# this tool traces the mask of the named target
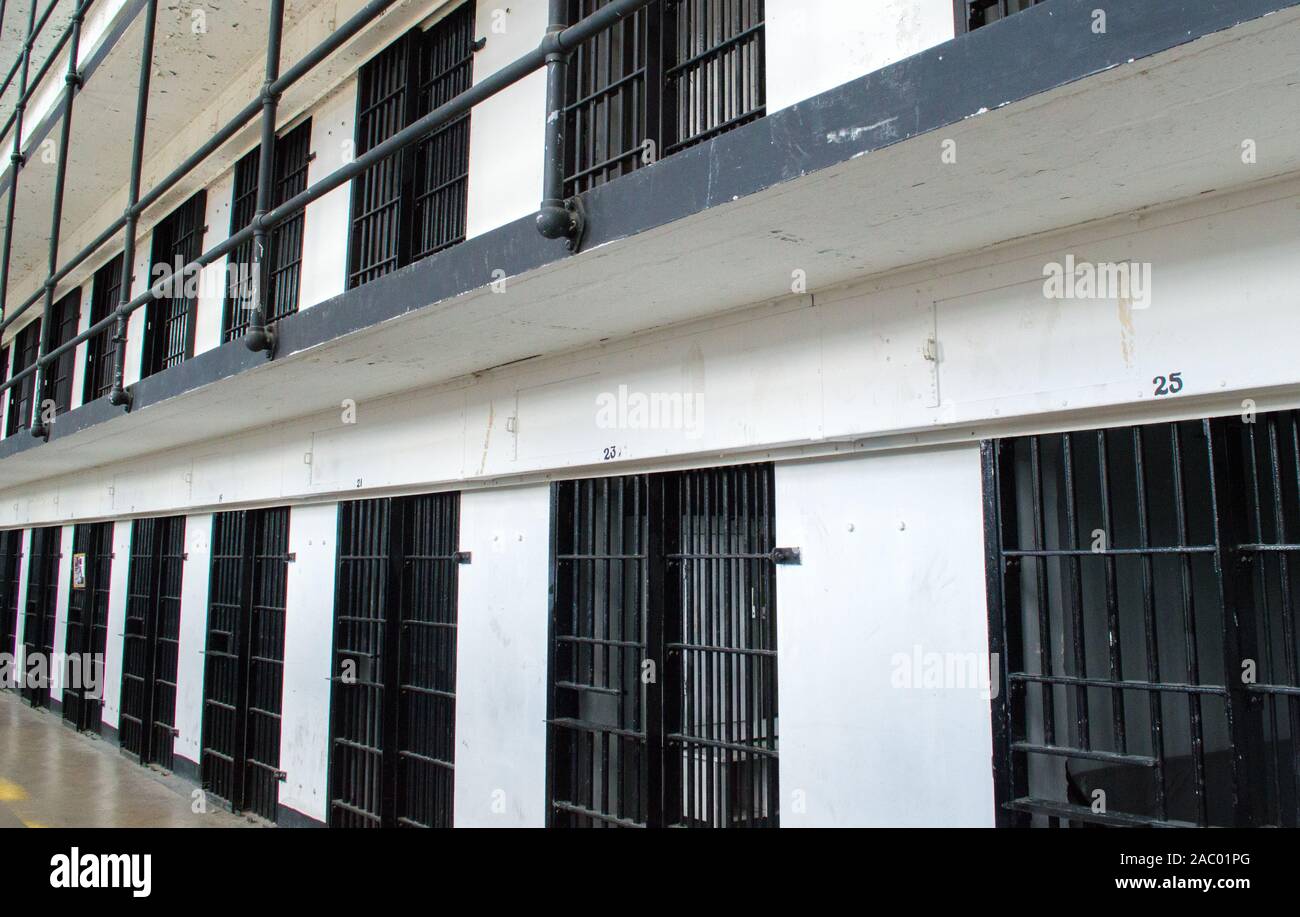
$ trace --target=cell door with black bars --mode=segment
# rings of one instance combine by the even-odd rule
[[[279,768],[288,555],[289,508],[217,513],[213,520],[211,571],[205,663],[201,764],[202,786],[230,804],[233,811],[251,811],[272,822],[277,818],[278,784],[285,776]]]
[[[338,827],[451,827],[453,811],[457,600],[458,564],[469,559],[458,551],[459,493],[342,503],[340,509],[334,652],[329,824]]]
[[[1010,826],[1300,826],[1300,453],[1300,411],[1021,437],[987,442],[984,448],[991,651],[1000,657],[1001,686],[993,705],[994,769],[998,823]]]
[[[101,714],[102,684],[107,637],[107,623],[113,548],[113,523],[77,524],[74,533],[65,647],[65,670],[63,700],[63,718],[79,730],[99,731]]]
[[[62,528],[56,526],[32,529],[23,636],[24,657],[23,666],[24,684],[22,694],[33,706],[48,707],[50,700],[49,690],[54,660],[54,636],[56,623],[58,580],[61,552]]]
[[[19,588],[23,534],[22,529],[0,530],[0,653],[18,655],[16,646]],[[15,682],[0,684],[0,687],[11,687]]]
[[[173,768],[177,670],[185,530],[185,516],[137,519],[133,523],[125,621],[119,733],[120,748],[144,764],[155,763],[167,769]]]
[[[554,486],[548,766],[549,825],[570,827],[705,826],[714,827],[777,826],[778,818],[775,564],[782,556],[774,546],[773,466],[760,465],[656,475],[561,482]]]

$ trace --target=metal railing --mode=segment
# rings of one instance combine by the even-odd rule
[[[51,55],[29,86],[28,75],[32,45],[58,0],[53,0],[37,21],[34,4],[21,57],[14,67],[19,79],[20,97],[10,122],[14,130],[13,166],[0,270],[0,334],[43,297],[44,320],[37,360],[0,384],[0,394],[33,377],[33,435],[48,438],[50,420],[42,403],[43,378],[58,357],[113,327],[113,378],[109,401],[130,410],[133,394],[123,385],[128,317],[141,307],[164,297],[176,284],[190,281],[204,268],[252,240],[253,257],[250,320],[244,339],[249,349],[275,356],[275,334],[267,325],[263,263],[269,232],[320,198],[537,71],[548,70],[544,197],[538,217],[539,231],[549,239],[568,239],[570,250],[576,251],[584,228],[578,204],[564,196],[564,118],[567,58],[573,50],[655,0],[615,0],[573,24],[567,24],[567,0],[550,0],[549,25],[540,45],[272,209],[273,152],[278,104],[282,94],[381,15],[396,0],[371,0],[288,69],[280,71],[285,0],[271,0],[267,32],[265,79],[261,92],[178,166],[146,192],[140,188],[158,0],[145,3],[127,208],[81,251],[59,264],[58,250],[73,102],[85,81],[77,67],[81,25],[94,0],[82,0]],[[252,221],[174,273],[153,281],[142,294],[130,297],[138,225],[141,215],[195,168],[261,113],[261,142],[256,209]],[[65,46],[70,46],[55,183],[47,276],[42,287],[11,311],[8,307],[8,285],[15,191],[24,159],[21,151],[23,110],[36,85]],[[58,283],[121,232],[123,243],[123,280],[117,308],[66,342],[51,347],[49,320]]]

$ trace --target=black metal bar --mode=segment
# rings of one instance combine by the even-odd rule
[[[1271,733],[1275,738],[1273,743],[1274,769],[1279,790],[1275,795],[1278,803],[1278,823],[1282,818],[1281,774],[1283,770],[1282,743],[1275,740],[1281,734],[1276,708],[1280,697],[1285,711],[1292,749],[1290,789],[1295,800],[1295,816],[1300,824],[1300,742],[1294,738],[1300,735],[1300,706],[1287,693],[1293,691],[1300,696],[1300,688],[1271,685],[1267,685],[1272,718]],[[1285,551],[1276,553],[1276,569],[1278,574],[1280,627],[1283,643],[1280,651],[1288,686],[1299,686],[1297,659],[1300,649],[1296,639],[1294,602],[1290,590],[1290,560]],[[1267,429],[1268,484],[1272,499],[1270,505],[1274,538],[1279,544],[1287,541],[1287,520],[1285,491],[1283,483],[1279,415],[1273,414],[1266,419]],[[1272,568],[1270,555],[1252,557],[1243,553],[1243,559],[1248,559],[1258,567],[1262,607],[1267,607],[1268,571]],[[1266,624],[1263,628],[1263,640],[1268,656],[1272,657],[1273,629]],[[1268,661],[1268,682],[1277,682],[1279,673],[1273,658]],[[1263,525],[1256,527],[1257,538],[1264,539]],[[1295,436],[1295,418],[1292,414],[1293,440]]]
[[[273,181],[276,119],[279,95],[272,89],[279,75],[284,7],[284,0],[271,0],[269,16],[265,80],[262,95],[261,141],[252,252],[253,303],[249,329],[245,337],[245,345],[254,352],[264,351],[270,359],[274,355],[275,335],[267,328],[266,317],[267,258],[268,230],[262,221],[270,206]]]
[[[1254,424],[1245,425],[1249,431],[1247,443],[1224,423],[1214,424],[1204,421],[1210,488],[1210,505],[1218,551],[1214,560],[1222,618],[1224,680],[1226,688],[1224,714],[1230,743],[1229,760],[1229,795],[1234,826],[1243,827],[1258,824],[1249,781],[1249,762],[1262,759],[1262,716],[1242,677],[1242,661],[1255,658],[1257,645],[1253,615],[1250,609],[1250,569],[1247,555],[1240,555],[1233,547],[1246,540],[1248,528],[1245,459],[1243,452],[1248,448],[1253,482],[1252,505],[1259,513],[1258,475],[1255,471]],[[1267,623],[1264,644],[1269,646]],[[1266,610],[1267,596],[1262,598]]]
[[[1106,615],[1110,674],[1112,679],[1119,680],[1123,678],[1123,671],[1117,567],[1115,556],[1106,556],[1103,560],[1105,569]],[[1116,535],[1112,518],[1113,511],[1109,469],[1108,430],[1098,430],[1097,435],[1099,485],[1101,501],[1102,529],[1107,547],[1114,542]],[[1115,739],[1121,752],[1127,752],[1128,745],[1126,732],[1125,699],[1122,692],[1113,690],[1111,697],[1113,724]]]
[[[1081,560],[1078,554],[1078,518],[1076,476],[1072,433],[1061,434],[1066,535],[1068,570],[1071,635],[1074,673],[1077,678],[1086,679],[1088,675],[1084,617]],[[1086,687],[1079,686],[1075,692],[1075,721],[1079,748],[1091,749],[1091,733],[1089,709],[1089,693]]]
[[[12,175],[7,202],[7,216],[3,241],[3,248],[0,252],[0,316],[6,312],[12,241],[19,173],[24,162],[21,150],[22,120],[26,105],[27,80],[35,22],[36,2],[32,0],[32,5],[29,11],[27,37],[21,56],[20,97],[15,107],[14,120],[13,148],[10,158]]]
[[[139,200],[148,106],[148,99],[154,49],[158,0],[146,0],[140,67],[137,86],[136,120],[133,134],[131,167],[125,223],[123,258],[123,277],[118,307],[115,316],[113,385],[109,395],[110,404],[130,409],[132,396],[124,387],[125,354],[131,298],[130,294],[135,272],[136,233],[139,216],[136,206]]]
[[[1284,636],[1288,643],[1287,670],[1295,697],[1300,697],[1300,642],[1297,638],[1297,597],[1291,595],[1285,586],[1289,581],[1289,560],[1283,555],[1279,571],[1285,597],[1284,602],[1285,619]],[[1289,703],[1291,719],[1293,782],[1295,797],[1294,825],[1300,826],[1300,743],[1295,737],[1300,735],[1300,700],[1293,699]],[[1290,417],[1291,435],[1289,441],[1291,456],[1294,463],[1294,480],[1297,502],[1300,502],[1300,412],[1291,412]],[[1278,542],[1284,542],[1300,533],[1300,523],[1296,533],[1289,534],[1285,522],[1279,518],[1277,533]],[[1281,472],[1279,468],[1277,486],[1280,495],[1282,489]]]
[[[61,129],[53,195],[48,252],[48,277],[52,277],[58,267],[58,254],[75,97],[81,83],[77,68],[82,22],[88,2],[75,9],[71,22],[68,65],[65,81]],[[41,350],[36,364],[37,370],[33,387],[34,416],[30,429],[31,436],[47,439],[54,409],[47,410],[43,402],[43,380],[41,356],[48,351],[55,332],[51,321],[54,304],[55,283],[47,278],[45,285],[45,298]]]
[[[1001,485],[1001,450],[1005,446],[995,441],[987,441],[981,444],[986,556],[986,591],[989,622],[989,657],[1002,661],[999,671],[998,697],[992,704],[993,777],[994,781],[994,816],[998,826],[1007,827],[1025,823],[1024,817],[1017,818],[1007,806],[1010,801],[1025,794],[1027,789],[1022,770],[1016,769],[1014,754],[1015,736],[1012,689],[1014,683],[1006,676],[1022,662],[1011,665],[1009,653],[1020,653],[1019,641],[1010,638],[1013,626],[1019,633],[1020,601],[1011,601],[1006,592],[1013,586],[1019,592],[1019,573],[1015,560],[1004,560],[998,549],[1010,541],[1008,527],[1015,519],[1014,504],[1003,505],[1008,498]],[[1051,688],[1043,691],[1045,710],[1051,710]],[[1054,744],[1054,732],[1049,730],[1046,737],[1047,744]],[[1014,609],[1015,621],[1008,609]]]
[[[1189,557],[1181,556],[1179,565],[1181,610],[1184,629],[1184,657],[1188,681],[1201,684],[1199,657],[1196,600]],[[1188,700],[1194,779],[1193,788],[1196,800],[1198,823],[1205,827],[1209,824],[1202,699],[1198,694],[1188,694]],[[1188,504],[1186,490],[1186,468],[1181,441],[1181,428],[1176,423],[1170,427],[1170,466],[1177,540],[1178,545],[1188,545]]]
[[[1143,621],[1148,682],[1156,683],[1160,682],[1159,643],[1154,591],[1155,574],[1151,556],[1145,554],[1141,559],[1141,576],[1143,603]],[[1163,700],[1159,693],[1149,692],[1148,699],[1152,755],[1155,759],[1154,786],[1157,817],[1162,820],[1168,817],[1167,789],[1164,760]],[[1145,446],[1142,427],[1133,427],[1132,440],[1134,459],[1134,480],[1139,546],[1146,549],[1150,544],[1150,509],[1147,492]]]
[[[575,252],[580,243],[584,220],[575,198],[566,200],[564,191],[566,104],[568,54],[562,48],[561,40],[567,24],[568,0],[550,0],[547,40],[555,46],[546,54],[547,86],[547,111],[544,156],[544,193],[537,220],[539,232],[548,239],[567,239],[569,249]]]
[[[1034,563],[1038,628],[1039,665],[1041,673],[1050,676],[1053,671],[1048,565],[1045,557]],[[1032,544],[1046,555],[1046,543],[1041,444],[1037,437],[1030,440],[1030,465]],[[997,508],[1002,514],[999,545],[1021,543],[1011,534],[1019,532],[1014,489],[1010,484],[1011,479],[999,475],[998,483],[1006,492]],[[1023,668],[1023,648],[1015,646],[1017,638],[1023,643],[1023,624],[1018,617],[1007,614],[1004,653],[1016,653],[1021,659],[1013,665],[1012,655],[1004,655],[1004,671],[1009,672]],[[1044,737],[1047,744],[1056,744],[1055,706],[1056,702],[1055,687],[1048,686],[1040,692]],[[1015,589],[1007,588],[1005,601],[1017,600],[1011,607],[1019,609],[1023,600],[1019,578],[1012,581],[1008,575],[1008,581],[1014,582]],[[1027,774],[1022,770],[1019,783],[1012,794],[1014,799],[1028,793]],[[1014,720],[1014,695],[1008,690],[1005,701]],[[1021,684],[1007,678],[1008,686]]]

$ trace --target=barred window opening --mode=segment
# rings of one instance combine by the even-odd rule
[[[60,355],[48,368],[44,374],[41,410],[48,401],[52,406],[55,415],[71,410],[74,368],[76,355],[74,347]],[[71,341],[77,334],[80,317],[81,291],[78,287],[71,291],[54,304],[47,352]]]
[[[8,414],[6,425],[6,436],[12,436],[19,432],[30,428],[32,419],[32,397],[35,385],[34,375],[30,374],[10,388]],[[13,376],[35,364],[39,352],[42,320],[37,319],[20,330],[14,340],[13,347]]]
[[[271,325],[299,309],[303,244],[304,213],[300,212],[268,233],[267,251],[263,266],[265,288],[264,299],[267,325]],[[306,189],[310,159],[311,123],[309,119],[276,140],[273,154],[272,207],[277,207]],[[250,325],[254,286],[252,275],[254,240],[248,239],[229,255],[226,272],[227,290],[223,320],[223,341],[235,340],[246,333]],[[246,227],[254,219],[260,167],[260,148],[255,148],[240,159],[235,168],[230,228],[232,234]]]
[[[348,287],[355,287],[463,241],[466,235],[470,113],[437,129],[415,145],[385,158],[353,181]],[[464,4],[425,31],[411,31],[365,65],[359,74],[356,128],[356,153],[363,154],[471,86],[474,37],[474,4]]]
[[[569,64],[566,114],[566,194],[581,193],[763,116],[766,112],[764,39],[765,13],[763,0],[658,0],[575,50]],[[570,0],[571,23],[602,9],[610,0]]]
[[[145,341],[141,376],[145,377],[176,365],[193,356],[199,281],[196,276],[182,276],[178,271],[202,255],[206,215],[206,191],[200,191],[156,226],[153,233],[149,283],[166,277],[171,279],[162,296],[151,301],[146,308]]]
[[[83,393],[83,403],[89,403],[108,394],[112,387],[113,380],[114,328],[110,326],[88,340]],[[96,271],[92,281],[90,322],[92,326],[109,317],[117,307],[119,303],[123,278],[123,256],[119,254]]]
[[[1046,0],[955,0],[958,32],[972,31],[1001,20],[1016,13],[1021,12]]]

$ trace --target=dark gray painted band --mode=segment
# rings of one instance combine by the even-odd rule
[[[1300,6],[1300,0],[1111,0],[1106,4],[1107,31],[1099,36],[1091,30],[1096,0],[1053,0],[928,50],[679,153],[582,195],[588,226],[585,248],[618,241],[955,123],[983,109],[994,109],[1068,84],[1134,60],[1139,60],[1274,12]],[[276,326],[280,353],[298,352],[488,285],[497,269],[515,277],[568,257],[564,244],[540,237],[532,214],[281,320]],[[130,386],[138,410],[235,375],[267,360],[235,340]],[[57,417],[50,439],[65,437],[122,414],[103,398]],[[42,442],[24,432],[0,441],[0,459],[35,448]]]
[[[282,828],[323,828],[328,827],[325,823],[282,804],[277,804],[277,811],[276,826]]]
[[[178,754],[173,753],[173,766],[170,771],[176,776],[198,787],[201,781],[201,770],[198,764]]]
[[[98,734],[102,739],[115,745],[120,746],[120,741],[119,730],[101,721],[99,725],[99,729]]]

